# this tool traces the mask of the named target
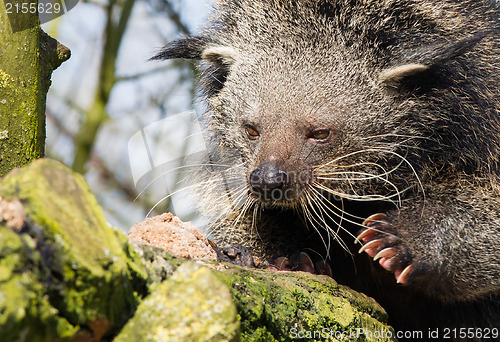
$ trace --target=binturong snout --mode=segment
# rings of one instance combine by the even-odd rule
[[[251,193],[263,202],[282,201],[286,201],[286,190],[289,184],[289,177],[285,171],[273,165],[264,165],[257,168],[250,174],[249,181]]]

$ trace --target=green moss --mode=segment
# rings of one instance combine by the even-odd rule
[[[14,340],[22,335],[24,341],[46,341],[47,338],[66,337],[72,336],[77,332],[78,328],[69,323],[65,318],[58,316],[58,311],[49,302],[49,298],[45,295],[43,284],[40,280],[41,274],[35,265],[40,256],[38,252],[31,250],[29,238],[20,236],[4,225],[0,225],[0,268],[1,272],[0,285],[0,336],[7,341]]]
[[[3,88],[12,87],[12,83],[14,80],[11,76],[4,71],[5,70],[0,69],[0,88]]]
[[[39,39],[40,31],[38,15],[34,13],[12,13],[7,16],[5,4],[0,4],[0,46],[2,46],[2,68],[0,72],[0,131],[8,133],[8,139],[0,140],[0,178],[13,168],[25,165],[31,161],[42,156],[44,152],[45,122],[45,113],[42,109],[42,99],[40,86]],[[27,4],[33,3],[38,4],[33,0],[29,0]]]
[[[242,321],[242,335],[245,341],[290,341],[302,335],[311,341],[325,341],[325,334],[340,333],[349,334],[349,341],[369,341],[364,334],[350,336],[357,328],[366,327],[372,331],[394,332],[387,324],[387,316],[384,311],[373,299],[359,294],[338,284],[328,277],[321,277],[300,272],[282,272],[250,270],[242,268],[232,267],[233,271],[217,272],[218,277],[229,286]],[[316,334],[308,337],[307,333]]]
[[[141,297],[147,294],[148,275],[138,255],[131,249],[125,236],[107,225],[103,216],[83,177],[58,162],[46,160],[37,160],[25,168],[17,170],[6,176],[0,185],[0,196],[7,200],[20,199],[28,219],[21,235],[6,227],[2,233],[10,239],[0,238],[0,249],[5,256],[0,263],[0,278],[10,280],[3,283],[2,291],[11,293],[7,302],[15,304],[5,304],[24,307],[24,313],[11,315],[11,320],[0,325],[0,334],[2,329],[9,329],[21,336],[20,326],[30,320],[29,326],[44,326],[43,335],[60,337],[71,336],[80,329],[89,329],[90,322],[104,320],[110,325],[107,334],[111,334],[122,326],[135,310]]]
[[[239,325],[235,307],[231,300],[231,296],[226,286],[218,280],[211,270],[191,262],[187,262],[181,265],[169,279],[158,286],[154,293],[144,300],[140,305],[134,317],[124,328],[114,341],[118,342],[149,341],[153,342],[166,341],[239,341]]]
[[[134,255],[138,253],[151,280],[150,288],[161,282],[170,276],[185,260],[183,259],[174,258],[164,250],[156,247],[135,242],[132,241],[133,246],[128,244],[125,250]]]
[[[185,263],[156,248],[143,246],[132,247],[121,232],[108,227],[83,178],[56,161],[38,160],[27,167],[11,173],[0,183],[0,197],[6,200],[20,199],[26,215],[25,223],[21,231],[0,224],[0,336],[7,341],[99,340],[104,332],[105,340],[110,340],[122,329],[115,342],[155,341],[290,341],[302,337],[309,341],[323,341],[340,333],[348,337],[338,340],[361,341],[386,341],[374,333],[393,332],[387,325],[387,315],[374,300],[340,285],[328,277],[299,272],[279,272],[249,269],[228,265],[225,271],[213,271],[190,262]],[[96,330],[92,328],[97,322],[105,327]],[[149,291],[154,292],[140,302]]]
[[[246,329],[242,332],[242,336],[241,340],[244,341],[265,342],[270,342],[279,341],[264,327],[260,327],[254,330]]]

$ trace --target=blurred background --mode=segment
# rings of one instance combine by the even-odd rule
[[[195,105],[194,65],[186,61],[147,61],[167,42],[186,34],[199,33],[210,12],[210,0],[82,0],[66,14],[42,25],[43,30],[69,48],[73,56],[54,72],[47,102],[47,130],[46,157],[57,159],[84,175],[102,207],[109,222],[114,226],[126,231],[135,223],[142,221],[145,217],[171,211],[186,221],[190,221],[203,226],[203,219],[197,216],[193,202],[185,190],[189,187],[183,182],[185,173],[191,169],[185,166],[187,157],[203,153],[204,146],[197,120],[200,105]]]

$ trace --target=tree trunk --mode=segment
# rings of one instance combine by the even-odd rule
[[[37,13],[30,13],[30,4],[34,10],[39,2],[35,0],[14,0],[8,1],[0,0],[0,178],[12,169],[26,164],[44,155],[45,133],[45,101],[52,71],[56,68],[65,60],[69,58],[69,50],[62,46],[58,47],[58,43],[41,31]],[[27,13],[22,13],[23,7],[28,9]]]
[[[74,171],[84,174],[86,170],[86,163],[88,162],[100,128],[108,118],[106,111],[106,105],[112,90],[117,81],[115,75],[115,68],[120,46],[135,0],[126,0],[122,2],[111,0],[107,7],[107,17],[103,55],[101,59],[99,80],[94,101],[91,107],[87,110],[85,119],[77,134],[75,141],[75,154],[72,166]],[[114,13],[120,13],[116,17]]]

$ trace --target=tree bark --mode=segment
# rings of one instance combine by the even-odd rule
[[[37,13],[22,13],[23,5],[29,8],[38,4],[37,0],[21,0],[8,1],[0,0],[0,178],[12,169],[26,164],[44,155],[45,133],[45,101],[52,71],[64,61],[69,58],[69,50],[63,46],[58,47],[57,42],[42,32],[40,27]]]

